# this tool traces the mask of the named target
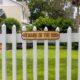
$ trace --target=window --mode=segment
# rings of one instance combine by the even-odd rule
[[[5,12],[1,9],[0,10],[0,18],[6,18]]]

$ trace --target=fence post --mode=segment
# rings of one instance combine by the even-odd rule
[[[33,80],[37,80],[37,40],[33,40]],[[35,25],[33,28],[33,31],[37,31],[37,29]]]
[[[6,25],[4,23],[2,26],[2,80],[6,80]]]
[[[55,73],[56,71],[55,77],[56,79],[54,80],[59,80],[60,76],[59,73],[60,69],[59,71],[60,63],[60,58],[59,60],[60,54],[60,40],[56,40],[56,58],[55,56],[56,60],[55,59],[56,63],[55,61],[56,64],[55,69],[56,69]],[[57,27],[56,30],[57,31],[59,32],[59,27]]]
[[[80,25],[79,27],[79,32],[78,33],[79,37],[78,41],[79,39],[78,44],[78,80],[80,80]]]
[[[13,77],[12,75],[12,80],[16,80],[16,74],[17,76],[16,71],[16,27],[17,26],[13,25],[12,30],[12,73]]]
[[[26,40],[22,40],[22,50],[23,48],[22,53],[22,57],[23,69],[23,80],[27,80],[27,75],[26,70],[27,72],[26,67],[27,69],[26,64],[26,55],[27,57],[26,53],[26,49],[27,45]],[[24,25],[22,28],[23,33],[25,30],[26,32],[26,27]]]
[[[72,52],[71,53],[72,45],[71,38],[71,34],[72,30],[70,26],[67,31],[67,80],[71,80],[71,54]]]
[[[44,80],[48,80],[48,40],[44,40]],[[44,31],[48,31],[48,28],[46,27],[45,26]]]

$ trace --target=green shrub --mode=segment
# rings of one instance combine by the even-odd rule
[[[44,30],[44,27],[47,26],[49,30],[54,30],[53,25],[53,19],[47,17],[43,18],[45,17],[38,17],[40,18],[36,19],[34,23],[32,24],[38,27],[36,28],[39,30]]]
[[[11,33],[12,29],[12,26],[15,25],[16,25],[16,29],[18,33],[19,32],[21,28],[19,27],[21,26],[20,22],[13,18],[7,18],[5,19],[4,19],[3,23],[5,23],[7,28],[7,33]]]
[[[61,32],[65,32],[63,33],[67,32],[68,27],[72,27],[72,29],[74,29],[73,25],[73,21],[70,19],[64,19],[62,22],[62,27],[59,28],[61,28]]]
[[[1,24],[4,20],[5,19],[0,18],[0,22]]]
[[[33,30],[33,26],[27,25],[29,26],[26,26],[27,31],[32,31]]]
[[[73,24],[73,21],[71,19],[67,19],[61,18],[54,19],[47,17],[38,17],[40,18],[36,19],[33,25],[37,26],[38,31],[39,30],[43,30],[46,25],[50,31],[52,31],[56,29],[56,27],[60,27],[60,31],[65,33],[66,32],[68,27],[71,26],[72,28]]]
[[[72,49],[73,49],[77,50],[78,48],[78,42],[73,42],[72,45]]]

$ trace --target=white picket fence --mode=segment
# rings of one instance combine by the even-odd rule
[[[60,67],[60,60],[59,62],[60,52],[60,42],[67,42],[67,80],[71,80],[71,65],[72,61],[71,60],[72,46],[72,42],[78,42],[79,49],[78,50],[78,80],[80,80],[80,29],[79,27],[79,32],[77,33],[72,33],[72,31],[70,27],[68,28],[67,33],[61,33],[60,35],[60,39],[55,41],[51,40],[52,41],[48,40],[40,41],[36,40],[28,41],[30,40],[25,41],[27,40],[22,40],[21,35],[21,33],[17,34],[16,31],[16,27],[17,26],[13,25],[12,30],[12,34],[6,34],[6,26],[4,23],[2,26],[2,34],[0,34],[0,43],[2,43],[2,80],[6,80],[6,43],[12,43],[12,77],[13,75],[12,80],[17,80],[16,72],[17,74],[16,65],[16,43],[22,43],[22,48],[23,60],[22,58],[23,64],[22,63],[23,67],[23,80],[27,80],[27,76],[26,72],[27,74],[26,57],[26,48],[27,44],[25,43],[29,43],[33,42],[33,80],[37,80],[37,43],[39,42],[43,42],[44,44],[44,80],[48,80],[48,43],[51,42],[53,43],[54,41],[56,45],[56,50],[55,50],[56,55],[55,58],[56,56],[55,64],[56,62],[55,68],[56,66],[55,71],[55,80],[60,80],[60,75],[59,73],[60,69],[59,65]],[[26,31],[26,27],[24,25],[22,28],[22,31]],[[33,31],[37,31],[36,26],[35,28],[34,26]],[[47,27],[45,27],[44,31],[48,31]],[[59,31],[59,28],[57,28],[56,31]]]

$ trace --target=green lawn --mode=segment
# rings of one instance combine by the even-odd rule
[[[49,74],[49,80],[55,80],[55,47],[53,46],[49,46],[49,72],[48,70]],[[38,57],[38,80],[44,80],[44,49],[43,48],[45,47],[41,46],[38,46],[38,55],[37,53]],[[62,47],[61,46],[60,53],[60,80],[66,80],[66,69],[67,61],[66,63],[67,59],[65,58],[67,58],[67,54],[66,51],[67,53],[66,49],[65,49]],[[78,59],[77,61],[78,55],[78,51],[77,50],[73,50],[72,53],[72,80],[77,80],[78,66]],[[28,80],[33,80],[33,66],[32,68],[33,64],[33,55],[32,57],[33,53],[32,55],[32,49],[28,49],[27,52],[27,66],[28,70],[27,68],[28,76]],[[17,80],[22,80],[22,50],[17,50]],[[9,50],[7,52],[7,80],[12,80],[12,52],[13,51]],[[1,67],[2,63],[1,57],[2,55],[0,51],[0,80],[2,80],[2,73],[1,69],[2,71],[2,65]]]

